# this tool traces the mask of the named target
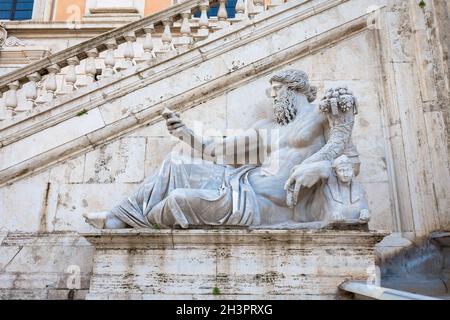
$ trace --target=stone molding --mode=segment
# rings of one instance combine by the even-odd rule
[[[224,245],[242,245],[271,246],[292,245],[301,248],[324,246],[332,246],[337,247],[347,245],[352,245],[367,248],[372,248],[390,234],[388,231],[332,230],[271,230],[244,228],[214,228],[198,229],[163,229],[159,230],[149,229],[121,229],[111,230],[105,229],[92,232],[83,232],[79,234],[98,249],[121,249],[130,248],[139,249],[162,248],[174,248],[178,246],[203,245],[211,246]]]

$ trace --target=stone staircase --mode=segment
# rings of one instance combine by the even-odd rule
[[[243,0],[236,1],[235,17],[227,18],[226,0],[213,1],[201,0],[193,1],[189,0],[161,12],[129,24],[57,53],[0,78],[0,93],[4,95],[0,120],[10,124],[34,115],[60,97],[65,97],[102,79],[110,78],[138,64],[146,62],[151,65],[177,56],[196,47],[203,41],[219,30],[230,30],[234,24],[244,21],[251,21],[266,9],[263,0],[251,0],[247,9]],[[217,17],[209,18],[207,12],[210,7],[219,4]],[[276,8],[284,2],[275,2],[266,8]],[[199,18],[194,17],[195,12],[200,12]]]

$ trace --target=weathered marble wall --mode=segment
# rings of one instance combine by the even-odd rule
[[[2,211],[6,222],[4,226],[7,230],[28,231],[77,231],[87,228],[81,216],[82,212],[107,209],[132,192],[144,178],[155,172],[164,158],[177,141],[169,135],[162,122],[141,128],[116,141],[50,169],[46,172],[17,182],[0,190],[4,197],[4,207]],[[391,230],[393,226],[391,205],[387,173],[385,150],[377,85],[377,76],[376,52],[371,45],[373,41],[372,36],[369,32],[365,32],[314,54],[286,65],[281,68],[298,68],[306,71],[322,93],[329,87],[346,84],[358,95],[360,106],[354,131],[354,141],[361,155],[362,167],[359,180],[367,190],[371,210],[373,214],[371,229]],[[203,131],[207,136],[217,131],[227,134],[234,130],[245,129],[258,120],[272,116],[272,101],[267,94],[271,72],[184,112],[182,116],[188,126]],[[127,109],[129,103],[135,103],[125,97],[117,100],[112,106],[115,110]],[[27,215],[11,216],[9,211],[23,212],[28,209]],[[29,194],[33,195],[31,199],[19,201]],[[18,202],[22,203],[23,207],[19,209]]]

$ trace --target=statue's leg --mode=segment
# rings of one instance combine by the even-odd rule
[[[174,190],[160,203],[151,210],[147,216],[148,223],[151,225],[167,228],[179,227],[186,228],[190,226],[215,225],[220,225],[225,224],[232,212],[232,203],[231,192],[224,192],[220,193],[219,190],[197,189],[189,189],[181,188]]]
[[[131,227],[116,217],[116,216],[112,214],[106,219],[104,227],[106,229],[123,229]]]
[[[109,211],[84,213],[83,215],[87,223],[99,229],[121,229],[129,227],[150,227],[147,222],[144,216],[144,212],[151,209],[155,205],[162,201],[170,190],[179,186],[184,187],[188,183],[186,171],[183,166],[179,161],[175,161],[169,156],[163,163],[157,174],[155,174],[145,179],[136,192],[122,201]]]
[[[185,190],[192,188],[208,188],[217,187],[214,195],[209,194],[206,198],[217,197],[217,190],[220,185],[223,174],[224,168],[216,165],[212,166],[198,165],[186,163],[173,156],[167,158],[163,163],[157,174],[146,179],[135,193],[121,202],[109,212],[91,213],[84,214],[86,221],[95,227],[101,229],[105,228],[112,229],[131,227],[140,228],[151,227],[155,224],[148,222],[147,217],[155,206],[163,206],[166,201],[166,197],[173,192],[181,187]],[[168,202],[172,203],[173,199]]]

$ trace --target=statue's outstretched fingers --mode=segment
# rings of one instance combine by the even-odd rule
[[[285,192],[286,190],[287,192],[293,183],[294,182],[292,177],[290,177],[285,184],[284,188]]]
[[[288,189],[286,199],[286,203],[288,207],[288,208],[292,208],[294,207],[293,202],[293,196],[292,191],[289,191]]]
[[[166,125],[171,125],[179,123],[181,123],[181,119],[177,118],[170,118],[168,119],[167,119],[166,123],[168,124]]]
[[[295,186],[293,194],[293,202],[295,207],[297,204],[297,203],[299,192],[302,186],[302,183],[298,180],[297,179]]]
[[[184,126],[184,124],[182,123],[177,123],[169,125],[168,124],[168,129],[171,131],[178,129]]]

